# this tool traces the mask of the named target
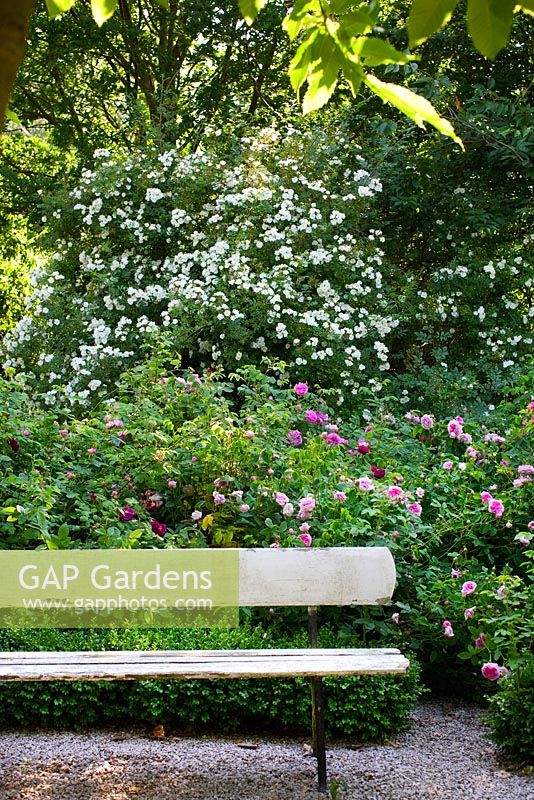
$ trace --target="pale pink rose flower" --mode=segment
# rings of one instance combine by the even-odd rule
[[[286,505],[289,501],[288,497],[285,493],[281,492],[276,492],[274,495],[275,502],[279,505],[282,506]]]
[[[475,592],[477,588],[476,582],[472,581],[467,581],[462,585],[461,592],[462,596],[467,596]]]

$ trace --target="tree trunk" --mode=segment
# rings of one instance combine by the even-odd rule
[[[34,0],[0,0],[0,131],[3,127],[5,112],[8,106],[17,71],[23,59],[29,23],[34,6]]]

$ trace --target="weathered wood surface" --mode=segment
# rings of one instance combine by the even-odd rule
[[[240,583],[239,606],[278,606],[373,605],[386,603],[393,594],[396,575],[394,561],[389,549],[385,547],[304,548],[270,549],[251,548],[239,550],[240,568]]]
[[[272,677],[321,676],[337,676],[361,674],[396,674],[408,671],[409,662],[397,649],[354,649],[250,650],[218,651],[114,651],[57,653],[53,652],[0,652],[0,681],[101,680],[166,679],[267,678]]]

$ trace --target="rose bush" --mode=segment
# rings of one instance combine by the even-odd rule
[[[125,368],[142,361],[155,333],[166,331],[176,353],[196,369],[220,365],[229,370],[245,363],[259,363],[263,356],[283,358],[295,381],[308,379],[338,390],[337,399],[356,405],[360,386],[387,395],[387,378],[395,379],[395,392],[407,403],[433,399],[446,409],[458,396],[470,401],[504,391],[532,344],[531,278],[525,275],[527,241],[489,257],[477,240],[448,241],[444,226],[436,222],[435,241],[447,241],[447,254],[421,272],[406,269],[402,253],[395,254],[379,230],[382,210],[372,207],[383,187],[369,171],[357,145],[338,130],[333,138],[323,131],[289,128],[279,131],[273,128],[240,140],[218,136],[206,139],[205,149],[185,156],[175,148],[164,152],[147,149],[128,154],[96,151],[94,168],[83,171],[78,185],[66,194],[47,198],[45,239],[51,254],[46,264],[32,273],[33,289],[26,314],[5,338],[3,364],[26,373],[28,383],[46,392],[46,401],[90,405],[114,393],[114,382]],[[457,194],[459,215],[464,195]]]
[[[162,342],[158,358],[128,373],[113,399],[95,407],[88,418],[35,404],[14,380],[1,384],[0,409],[5,429],[0,459],[2,473],[0,539],[3,547],[95,548],[240,546],[289,547],[388,545],[395,558],[399,582],[391,607],[325,612],[325,616],[368,640],[395,641],[417,653],[428,675],[443,672],[445,664],[457,674],[469,661],[481,687],[489,684],[479,673],[485,663],[513,671],[532,645],[531,594],[527,581],[534,533],[532,452],[534,408],[528,393],[517,399],[517,412],[503,427],[501,414],[477,420],[464,409],[452,419],[441,419],[431,410],[405,412],[396,400],[380,401],[370,395],[362,414],[342,419],[331,404],[332,394],[301,380],[293,385],[280,365],[273,364],[270,374],[248,366],[225,380],[218,373],[179,372]],[[290,614],[279,622],[290,627]]]

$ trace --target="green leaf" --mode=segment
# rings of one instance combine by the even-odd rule
[[[8,108],[7,108],[5,112],[5,115],[7,119],[16,124],[22,126],[22,122],[18,116],[12,109]]]
[[[168,10],[169,10],[170,6],[169,5],[169,0],[156,0],[157,3],[161,6]]]
[[[483,55],[490,59],[494,59],[498,53],[508,42],[511,30],[515,0],[468,0],[467,17],[468,30],[475,46]]]
[[[91,0],[92,14],[98,26],[102,26],[114,13],[118,4],[118,0]]]
[[[459,0],[413,0],[408,19],[407,25],[409,36],[409,43],[411,47],[418,45],[445,26],[449,21],[457,5]]]
[[[324,106],[328,101],[336,87],[339,71],[342,65],[340,55],[332,38],[324,34],[319,33],[312,46],[313,53],[308,76],[308,87],[303,100],[303,111],[305,115]]]
[[[283,20],[282,26],[289,36],[290,40],[294,40],[301,30],[310,25],[316,25],[319,17],[322,21],[321,12],[321,8],[318,0],[296,0],[290,12]]]
[[[406,64],[413,60],[413,57],[407,55],[397,50],[390,44],[382,39],[365,37],[359,37],[356,42],[353,51],[361,58],[365,60],[366,66],[375,66],[383,64]]]
[[[343,74],[350,86],[353,96],[356,97],[359,91],[365,73],[364,72],[361,65],[352,60],[345,58],[342,65]]]
[[[357,11],[343,16],[339,21],[338,26],[337,37],[339,42],[350,48],[352,45],[351,40],[355,37],[371,32],[375,24],[373,20],[368,13],[361,11]]]
[[[239,0],[239,7],[241,14],[248,26],[252,25],[257,15],[269,0]]]
[[[443,134],[451,138],[463,148],[463,143],[456,134],[450,122],[439,115],[431,103],[426,99],[414,93],[405,87],[383,82],[371,74],[367,74],[364,79],[366,85],[385,102],[389,102],[411,119],[420,127],[424,128],[425,121]]]
[[[62,14],[69,10],[74,4],[75,0],[46,0],[47,7],[50,18],[53,18]]]
[[[515,6],[514,11],[516,14],[518,11],[522,11],[529,15],[534,16],[534,0],[522,0],[519,4]]]
[[[313,53],[312,46],[313,42],[317,37],[319,31],[315,28],[301,44],[297,50],[289,66],[289,75],[292,87],[297,94],[300,88],[307,78]]]

